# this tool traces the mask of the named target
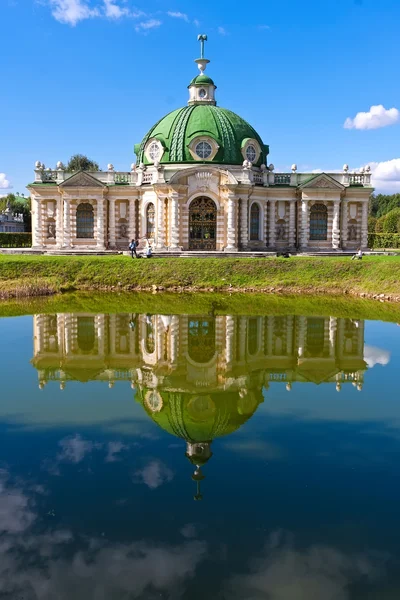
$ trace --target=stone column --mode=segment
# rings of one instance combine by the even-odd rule
[[[348,205],[347,201],[342,200],[342,215],[341,236],[341,245],[343,249],[345,249],[347,245],[348,227]]]
[[[134,198],[130,198],[132,199],[129,199],[129,234],[128,232],[129,238],[129,243],[132,239],[136,239],[136,225],[135,204],[136,200]]]
[[[228,315],[226,318],[226,336],[225,345],[226,359],[226,363],[228,370],[232,367],[232,364],[234,360],[234,340],[235,320],[233,316]]]
[[[267,356],[271,357],[273,354],[273,338],[274,330],[275,318],[272,316],[268,316],[267,324]]]
[[[32,240],[33,247],[37,247],[42,246],[42,218],[41,205],[38,199],[33,197],[32,199],[33,205],[33,209],[35,213],[35,216]]]
[[[270,200],[269,203],[269,241],[268,246],[271,250],[275,247],[276,219],[276,200]]]
[[[248,245],[249,235],[248,212],[248,199],[246,198],[241,200],[241,217],[240,215],[241,221],[241,242],[242,250],[247,249]]]
[[[336,339],[337,323],[337,319],[333,317],[330,317],[329,322],[329,354],[331,358],[335,358],[336,350]]]
[[[65,314],[64,317],[64,357],[67,358],[69,357],[71,350],[71,315],[69,314]]]
[[[164,199],[159,197],[158,196],[157,205],[157,239],[156,248],[161,250],[165,250],[165,234],[164,203]]]
[[[62,204],[63,202],[61,197],[60,196],[57,200],[56,209],[56,245],[57,249],[62,247],[63,239],[63,227],[62,208]]]
[[[111,248],[115,248],[116,246],[116,232],[115,227],[116,223],[115,218],[115,199],[110,199],[108,204],[109,210],[109,231],[108,229],[109,237],[109,247]]]
[[[333,210],[332,233],[332,247],[334,250],[338,250],[340,246],[340,201],[338,200],[333,202]]]
[[[363,359],[364,357],[364,346],[365,332],[364,334],[365,326],[365,322],[363,321],[358,321],[357,335],[358,337],[357,341],[358,343],[358,358]]]
[[[69,248],[71,244],[71,234],[70,227],[71,221],[70,216],[71,218],[70,212],[71,210],[70,199],[65,197],[64,201],[63,224],[64,229],[63,236],[63,248]]]
[[[307,330],[307,318],[303,316],[299,316],[298,319],[298,355],[300,359],[304,356],[306,340]]]
[[[170,245],[170,249],[177,250],[179,249],[179,194],[174,191],[171,195],[171,233],[170,237],[171,241]]]
[[[239,359],[241,362],[245,360],[246,354],[246,348],[247,318],[243,316],[239,318]]]
[[[300,242],[300,246],[302,250],[306,249],[308,245],[309,237],[308,214],[309,209],[308,204],[308,200],[302,198],[301,205],[301,223]]]
[[[236,221],[235,217],[236,201],[234,193],[229,193],[228,198],[227,229],[227,244],[224,251],[237,251],[238,249],[236,243],[236,233],[235,229]]]
[[[104,198],[98,198],[97,201],[97,249],[104,250]]]
[[[109,355],[113,358],[116,353],[116,314],[113,314],[109,315]]]
[[[95,316],[95,324],[97,331],[97,335],[98,355],[100,356],[104,356],[105,352],[105,314],[99,314]]]
[[[179,317],[175,315],[171,317],[170,336],[170,358],[172,365],[176,365],[178,359],[179,347]]]
[[[296,200],[291,200],[289,203],[289,238],[288,243],[289,241],[289,247],[294,249],[296,246],[296,230],[295,232],[296,226]]]
[[[362,205],[362,210],[361,233],[361,248],[363,249],[367,249],[368,245],[368,203],[366,200]]]
[[[288,316],[286,319],[286,352],[287,356],[291,356],[293,353],[293,331],[294,327],[293,324],[294,320],[293,316]]]

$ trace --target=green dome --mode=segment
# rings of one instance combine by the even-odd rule
[[[229,435],[238,429],[252,416],[263,399],[261,391],[251,391],[243,398],[236,392],[227,392],[195,395],[188,393],[177,393],[162,391],[158,392],[160,405],[153,411],[147,398],[150,391],[145,389],[136,397],[142,404],[148,415],[163,429],[169,433],[193,443],[198,442],[210,441],[218,437]]]
[[[201,74],[193,78],[188,86],[193,85],[200,84],[215,85],[213,80],[205,74]]]
[[[175,110],[167,115],[151,128],[140,145],[136,145],[137,163],[151,164],[147,159],[144,152],[148,139],[155,138],[160,141],[164,148],[164,152],[160,161],[162,164],[175,163],[203,164],[212,163],[235,165],[242,165],[244,159],[241,151],[243,141],[249,138],[254,139],[258,142],[261,152],[256,167],[267,162],[268,146],[264,145],[259,135],[246,121],[232,111],[212,105],[195,104]],[[188,149],[191,141],[200,136],[208,136],[217,142],[219,148],[213,160],[195,160]],[[207,78],[204,74],[195,79]]]

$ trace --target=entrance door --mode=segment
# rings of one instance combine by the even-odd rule
[[[189,209],[189,250],[216,250],[216,219],[217,209],[215,204],[210,198],[204,197],[199,197],[192,202]]]

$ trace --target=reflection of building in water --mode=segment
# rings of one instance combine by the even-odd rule
[[[351,383],[361,391],[366,364],[363,356],[364,344],[364,322],[338,318],[285,316],[252,317],[205,316],[55,314],[34,316],[34,365],[38,370],[40,387],[53,380],[60,382],[61,390],[70,381],[105,381],[112,387],[115,381],[129,381],[137,391],[137,398],[151,418],[165,430],[185,440],[187,444],[186,456],[197,466],[193,477],[199,482],[203,476],[200,467],[212,456],[211,443],[214,438],[229,434],[236,430],[252,415],[263,400],[262,389],[268,389],[270,382],[282,383],[289,392],[294,382],[333,383],[339,392],[343,383]]]

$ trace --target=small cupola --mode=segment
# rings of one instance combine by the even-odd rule
[[[215,94],[216,86],[211,78],[204,74],[207,65],[210,61],[204,58],[204,42],[207,41],[207,36],[203,34],[198,36],[201,46],[201,57],[195,60],[200,71],[200,75],[193,78],[188,87],[189,91],[189,96],[188,105],[216,105]]]

